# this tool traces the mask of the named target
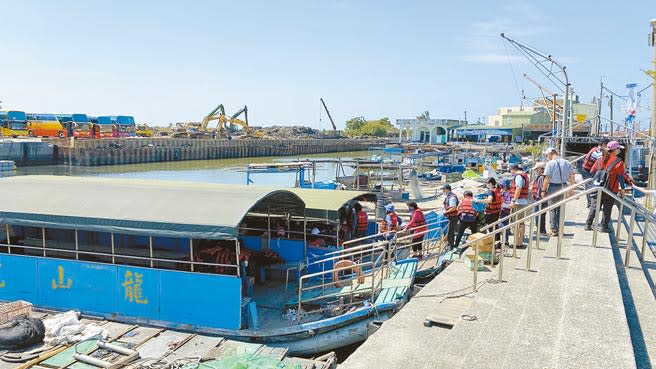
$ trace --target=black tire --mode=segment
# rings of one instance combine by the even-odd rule
[[[28,136],[31,137],[35,137],[34,132],[30,130],[28,132]]]
[[[65,135],[63,131],[61,131],[58,133],[58,137],[60,138],[64,138],[65,136]]]

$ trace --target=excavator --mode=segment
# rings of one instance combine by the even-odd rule
[[[245,106],[230,117],[226,117],[224,105],[220,104],[215,108],[201,121],[199,129],[202,131],[206,131],[210,122],[216,120],[218,121],[217,125],[216,132],[219,137],[230,137],[230,133],[229,124],[241,126],[245,134],[249,137],[250,131],[248,124],[248,108]],[[243,114],[244,116],[244,120],[237,118]]]

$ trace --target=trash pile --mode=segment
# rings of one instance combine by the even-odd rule
[[[312,138],[317,136],[320,132],[312,128],[303,126],[271,126],[269,127],[263,127],[259,130],[263,132],[268,136],[274,138]]]
[[[69,311],[44,319],[43,324],[45,327],[45,337],[44,342],[53,346],[61,344],[65,344],[79,342],[97,336],[103,339],[107,338],[107,331],[94,323],[85,323],[80,321],[80,312],[76,311]]]

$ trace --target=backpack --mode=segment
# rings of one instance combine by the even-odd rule
[[[593,178],[594,178],[593,182],[594,186],[600,187],[609,188],[610,184],[610,173],[616,165],[620,162],[620,158],[616,158],[608,167],[609,168],[603,169],[602,166],[601,159],[598,160],[599,167],[595,174]]]

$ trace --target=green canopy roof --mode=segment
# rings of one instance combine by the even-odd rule
[[[93,177],[43,176],[17,176],[0,179],[0,186],[6,195],[0,205],[0,223],[5,223],[41,227],[86,230],[132,234],[148,234],[156,236],[214,239],[233,238],[238,236],[239,224],[248,212],[258,212],[302,216],[304,212],[304,203],[297,195],[289,191],[248,186],[149,180],[130,180]]]
[[[305,211],[306,216],[315,218],[328,219],[337,219],[339,208],[352,201],[376,201],[377,197],[376,193],[358,191],[336,190],[326,190],[312,189],[292,188],[291,191],[302,199],[306,206]]]

